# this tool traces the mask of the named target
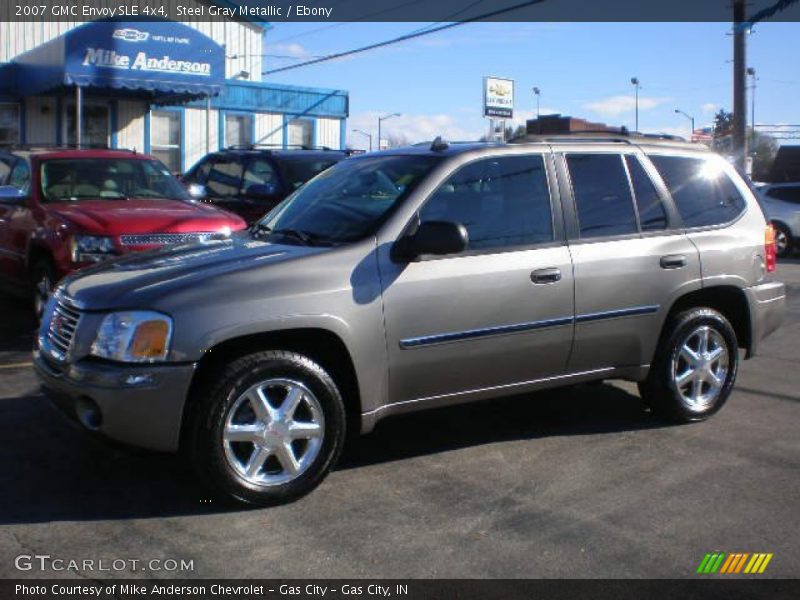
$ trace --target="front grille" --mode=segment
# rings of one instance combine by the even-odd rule
[[[212,232],[199,232],[195,233],[165,233],[143,234],[132,234],[122,235],[120,239],[122,246],[128,246],[161,245],[172,245],[203,242],[227,238],[227,234]]]
[[[50,319],[46,337],[51,349],[51,355],[61,360],[65,360],[70,350],[75,334],[77,330],[81,315],[77,310],[59,298],[53,308],[53,312]]]

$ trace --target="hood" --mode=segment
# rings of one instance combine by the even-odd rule
[[[102,235],[118,236],[124,234],[161,233],[215,232],[225,227],[235,231],[245,227],[245,223],[239,217],[210,205],[177,200],[155,199],[142,199],[120,200],[82,200],[78,202],[62,202],[49,204],[48,209],[51,213],[72,224],[76,229],[86,233]]]
[[[97,310],[150,307],[159,299],[174,291],[201,286],[208,280],[254,270],[259,270],[277,264],[331,251],[332,247],[313,247],[271,243],[252,238],[248,233],[242,232],[227,239],[130,254],[122,258],[82,269],[64,279],[60,287],[66,295],[80,306],[88,310]]]

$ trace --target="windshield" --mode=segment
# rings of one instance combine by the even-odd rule
[[[281,161],[285,179],[288,183],[290,187],[290,191],[293,191],[311,179],[319,173],[327,169],[339,161],[328,158],[322,159],[285,159]]]
[[[280,236],[286,240],[308,244],[322,243],[335,244],[356,241],[374,233],[389,213],[440,161],[440,157],[424,156],[381,156],[346,160],[338,163],[308,182],[262,219],[253,230],[257,235]]]
[[[77,201],[85,199],[106,199],[110,200],[131,199],[169,199],[186,200],[190,199],[186,191],[163,164],[155,160],[116,158],[72,158],[47,160],[41,164],[41,188],[45,201]]]

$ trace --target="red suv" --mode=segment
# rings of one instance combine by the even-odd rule
[[[240,217],[215,207],[194,201],[163,164],[149,156],[121,150],[45,149],[0,151],[0,282],[9,284],[16,290],[32,288],[37,316],[41,313],[55,282],[71,271],[127,252],[154,248],[169,244],[197,242],[228,236],[234,231],[246,228],[246,223]]]

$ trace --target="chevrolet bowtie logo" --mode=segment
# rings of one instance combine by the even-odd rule
[[[698,567],[696,573],[701,574],[762,574],[773,557],[773,553],[733,553],[715,552],[713,553],[707,553]]]

